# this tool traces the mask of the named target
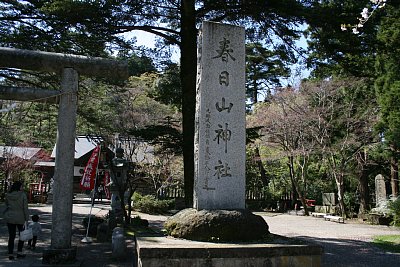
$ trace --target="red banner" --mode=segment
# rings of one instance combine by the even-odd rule
[[[98,165],[100,150],[100,146],[96,146],[96,147],[93,151],[85,168],[80,184],[81,189],[86,190],[92,190],[94,187],[94,183],[96,175]]]
[[[108,185],[110,182],[110,175],[108,171],[106,171],[104,175],[104,182],[103,180],[105,194],[107,199],[111,200],[111,193],[110,195],[109,185]]]

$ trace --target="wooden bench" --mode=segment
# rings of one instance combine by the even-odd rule
[[[344,223],[344,218],[340,216],[329,215],[325,215],[324,218],[326,220],[332,221],[340,223]]]

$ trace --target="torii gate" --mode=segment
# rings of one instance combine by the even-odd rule
[[[40,71],[55,72],[61,74],[61,90],[57,91],[32,88],[24,88],[0,86],[0,99],[23,101],[33,101],[44,98],[59,102],[56,148],[55,169],[53,189],[52,229],[51,234],[51,247],[43,251],[43,264],[50,264],[75,262],[77,248],[71,246],[72,224],[73,176],[76,126],[77,101],[78,83],[79,75],[103,77],[124,80],[128,79],[128,70],[126,62],[100,58],[36,51],[0,47],[0,67],[16,68]]]

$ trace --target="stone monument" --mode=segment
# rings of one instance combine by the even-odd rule
[[[53,176],[50,180],[49,191],[47,193],[47,201],[46,199],[47,204],[52,204],[53,202],[53,191],[54,179]]]
[[[387,199],[386,190],[386,186],[384,178],[381,174],[378,174],[375,178],[375,191],[376,203],[376,207],[386,206]]]
[[[315,208],[315,212],[320,213],[336,213],[336,197],[335,193],[322,193],[322,206],[320,205],[316,205]]]
[[[322,193],[322,202],[324,206],[335,206],[336,204],[336,198],[335,193]]]
[[[209,22],[203,22],[201,33],[199,37],[196,108],[194,200],[194,209],[185,209],[167,220],[165,226],[168,233],[173,236],[195,240],[208,241],[216,240],[221,241],[247,241],[261,239],[268,234],[268,226],[262,217],[253,214],[245,208],[245,72],[245,31],[243,27]]]
[[[372,208],[370,213],[368,214],[368,218],[371,223],[374,224],[385,225],[389,225],[392,220],[392,217],[390,216],[391,212],[390,208],[388,207],[389,201],[387,197],[386,190],[386,184],[383,175],[379,174],[375,177],[375,196],[376,204],[375,208]]]
[[[245,33],[244,28],[235,26],[208,22],[204,22],[199,42],[197,85],[195,152],[194,206],[197,210],[206,209],[245,209],[245,48],[244,43]]]

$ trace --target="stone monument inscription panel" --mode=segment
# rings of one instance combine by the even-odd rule
[[[201,34],[199,36],[196,111],[195,160],[194,205],[195,209],[245,209],[245,203],[245,33],[244,28],[225,24],[207,22],[203,22]]]

